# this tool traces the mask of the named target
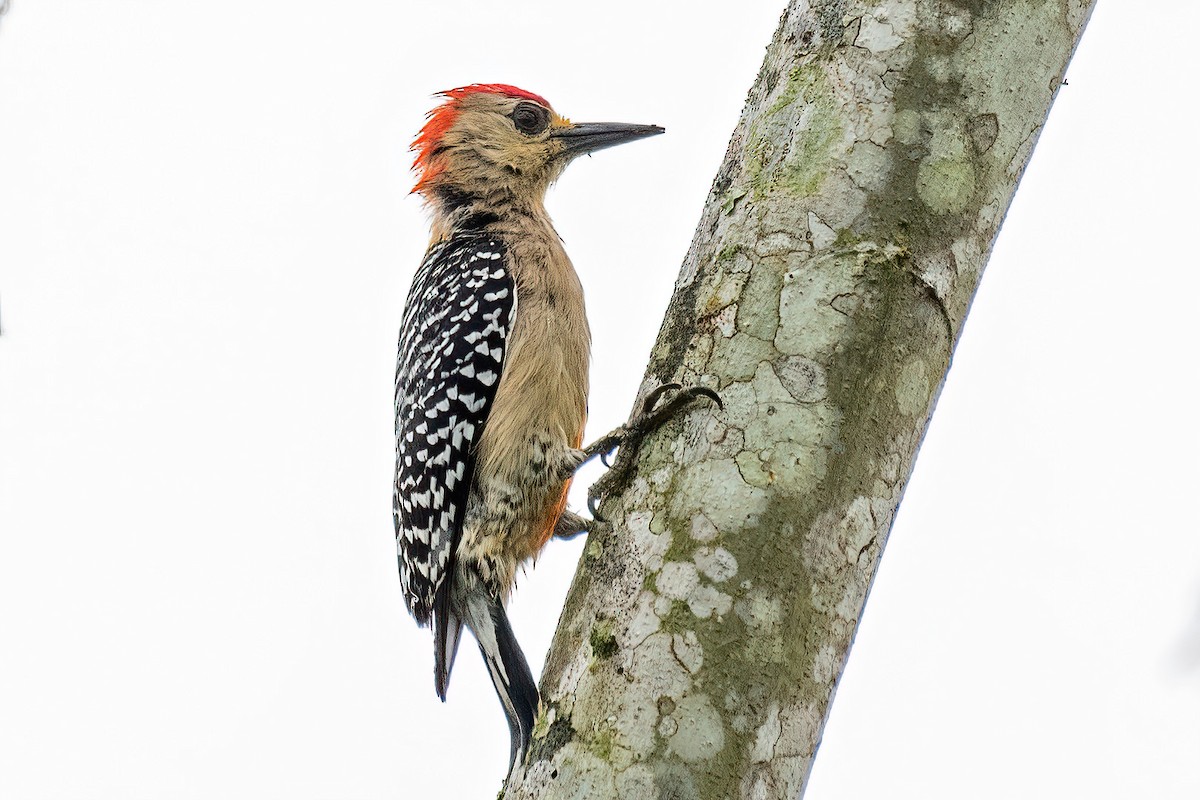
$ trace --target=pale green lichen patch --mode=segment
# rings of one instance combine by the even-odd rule
[[[838,232],[828,225],[814,212],[809,211],[808,216],[808,223],[811,245],[814,250],[825,250],[837,241]]]
[[[863,47],[875,53],[882,53],[894,49],[903,42],[903,38],[899,36],[891,24],[872,15],[865,15],[860,21],[859,31],[854,41],[856,46]]]
[[[856,143],[847,156],[846,169],[847,173],[856,186],[864,190],[875,191],[883,187],[886,178],[889,160],[887,149],[870,141]]]
[[[613,730],[607,726],[602,726],[591,739],[589,745],[593,753],[599,758],[606,761],[610,759],[614,743],[615,736]]]
[[[697,619],[719,618],[729,613],[732,607],[732,597],[710,585],[700,584],[690,593],[687,599],[687,607]]]
[[[676,600],[686,600],[698,585],[700,580],[697,568],[693,563],[680,561],[670,561],[663,565],[655,580],[656,589],[663,596]]]
[[[694,513],[703,513],[721,532],[740,529],[765,506],[769,498],[766,492],[744,485],[737,464],[733,459],[719,459],[699,463],[681,473],[675,492],[671,496],[671,517],[675,520],[690,520]],[[673,539],[678,542],[682,537],[680,532],[674,532]],[[692,507],[699,497],[700,507]]]
[[[721,583],[736,576],[738,568],[737,560],[730,551],[723,547],[716,548],[704,547],[698,548],[693,554],[693,561],[704,576],[715,583]]]
[[[778,302],[780,323],[773,341],[775,347],[780,354],[801,356],[822,361],[827,357],[828,352],[814,352],[813,344],[831,341],[828,333],[846,327],[847,319],[831,304],[838,296],[855,292],[860,258],[854,251],[836,251],[820,255],[796,266],[784,273]]]
[[[967,209],[975,193],[976,181],[973,165],[968,159],[927,159],[922,160],[918,168],[916,183],[917,192],[923,202],[934,212],[939,214],[961,213]]]
[[[697,513],[692,519],[691,530],[691,538],[698,542],[711,542],[717,538],[719,533],[711,521],[701,513]]]
[[[686,762],[696,764],[712,759],[724,748],[725,742],[724,723],[720,715],[706,695],[700,694],[682,698],[677,702],[676,716],[685,721],[669,740],[668,751]]]
[[[773,348],[769,340],[760,339],[747,333],[740,332],[727,339],[723,338],[714,344],[714,356],[723,360],[728,360],[732,366],[723,377],[723,381],[744,381],[753,377],[758,364],[774,355]]]
[[[775,482],[775,474],[756,452],[743,450],[737,454],[736,459],[741,477],[748,484],[758,488],[765,489]]]
[[[800,196],[808,196],[817,192],[831,167],[831,149],[841,138],[840,118],[824,107],[814,106],[803,137],[784,163],[781,178],[782,188]]]
[[[918,111],[908,108],[899,110],[894,114],[892,127],[894,140],[899,144],[908,145],[918,144],[923,134],[921,115]]]
[[[783,732],[779,716],[779,705],[771,702],[764,721],[757,730],[750,760],[755,763],[768,763],[774,756],[775,746]]]
[[[842,122],[836,108],[828,79],[819,63],[811,63],[793,68],[789,73],[787,81],[768,110],[752,124],[749,134],[746,156],[746,173],[756,197],[765,196],[769,190],[779,188],[799,196],[809,196],[818,191],[832,164],[832,149],[843,136]]]
[[[617,791],[616,798],[652,798],[656,796],[654,771],[648,766],[643,764],[634,764],[619,773],[616,781]],[[596,800],[593,798],[585,798],[585,800]]]
[[[919,359],[915,359],[906,363],[902,368],[894,389],[898,409],[903,413],[910,416],[916,416],[925,412],[928,407],[928,400],[931,388],[930,380],[925,362]]]
[[[775,258],[761,260],[750,273],[748,282],[741,288],[738,296],[740,309],[736,319],[738,331],[768,343],[774,336],[779,324],[778,309],[773,300],[778,296],[784,270],[780,261]]]
[[[770,449],[763,460],[763,466],[775,480],[780,482],[785,486],[809,486],[819,484],[826,472],[829,454],[835,445],[817,446],[794,442],[780,442]]]

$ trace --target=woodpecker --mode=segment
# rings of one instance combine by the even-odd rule
[[[573,123],[557,114],[543,97],[506,84],[475,84],[446,91],[413,143],[416,187],[431,213],[431,242],[408,293],[400,335],[395,388],[397,458],[393,508],[401,584],[405,602],[418,624],[434,628],[435,690],[443,702],[464,624],[476,640],[507,717],[511,735],[510,773],[526,753],[539,700],[537,688],[504,610],[519,566],[535,558],[552,536],[568,537],[586,529],[588,520],[565,509],[567,493],[574,471],[590,457],[620,448],[622,457],[644,435],[700,393],[715,398],[709,390],[682,390],[660,409],[656,391],[639,416],[587,449],[581,449],[587,406],[590,336],[581,284],[544,207],[545,191],[575,157],[664,132],[659,126],[617,123]]]

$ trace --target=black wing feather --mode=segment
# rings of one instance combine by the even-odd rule
[[[515,283],[505,265],[505,251],[499,239],[482,234],[460,234],[434,246],[426,255],[410,289],[400,335],[395,392],[397,455],[393,508],[401,579],[406,604],[421,625],[428,624],[435,600],[453,570],[453,557],[473,480],[475,447],[482,433],[499,381],[516,307]]]

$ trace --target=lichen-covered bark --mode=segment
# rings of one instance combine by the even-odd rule
[[[508,800],[561,798],[790,799],[801,793],[888,531],[990,248],[1095,0],[889,0],[878,2],[794,0],[784,14],[710,195],[650,363],[643,391],[669,381],[716,387],[726,403],[723,412],[701,406],[645,443],[634,482],[603,505],[614,529],[591,536],[542,678],[544,705],[525,773],[505,790]]]

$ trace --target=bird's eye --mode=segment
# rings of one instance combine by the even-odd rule
[[[516,106],[511,115],[516,129],[525,135],[536,135],[542,133],[547,127],[549,123],[549,112],[543,107],[534,103],[522,102]]]

